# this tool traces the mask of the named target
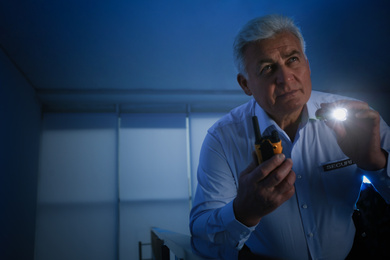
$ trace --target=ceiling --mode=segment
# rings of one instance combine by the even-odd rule
[[[390,72],[389,1],[374,0],[370,1],[338,0],[303,1],[217,0],[137,0],[133,1],[119,0],[38,0],[34,1],[0,0],[0,47],[18,68],[34,88],[46,111],[95,109],[99,110],[113,109],[118,106],[132,110],[175,110],[178,106],[187,108],[189,103],[194,110],[207,109],[217,105],[224,108],[232,107],[247,100],[235,79],[236,75],[232,60],[232,43],[236,33],[245,22],[254,17],[266,14],[277,13],[292,16],[299,24],[307,43],[307,53],[310,62],[314,89],[348,94],[365,99],[381,110],[389,99],[388,76]]]

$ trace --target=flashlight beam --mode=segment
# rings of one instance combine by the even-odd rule
[[[333,110],[331,116],[334,119],[340,121],[345,121],[347,118],[347,109],[343,108],[337,108]]]

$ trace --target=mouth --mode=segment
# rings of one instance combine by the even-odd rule
[[[278,95],[277,98],[280,99],[286,99],[293,98],[297,95],[298,91],[299,90],[291,90],[293,91],[289,91]]]

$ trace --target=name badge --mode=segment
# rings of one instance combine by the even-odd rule
[[[355,164],[351,159],[345,159],[345,160],[334,162],[322,165],[324,171],[330,171],[342,168]]]

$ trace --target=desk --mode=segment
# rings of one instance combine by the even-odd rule
[[[191,245],[191,237],[187,235],[182,234],[158,228],[152,228],[151,231],[152,248],[153,254],[156,260],[170,260],[170,254],[173,253],[177,259],[184,260],[202,260],[206,259],[199,256],[193,253]]]

